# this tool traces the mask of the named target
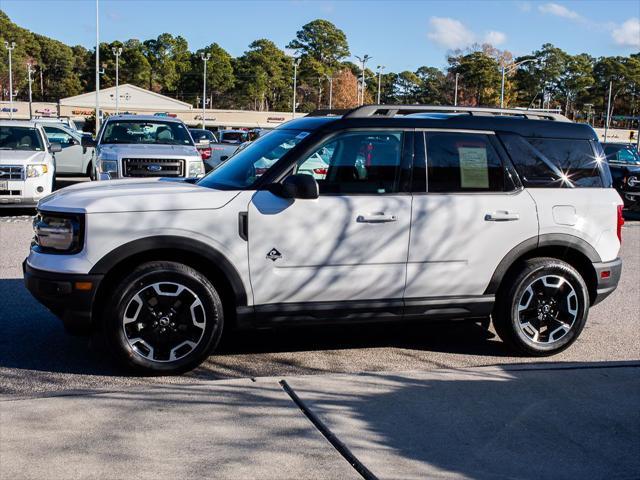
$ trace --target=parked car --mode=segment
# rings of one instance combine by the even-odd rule
[[[96,179],[103,180],[137,177],[200,177],[204,175],[204,166],[200,155],[186,126],[181,120],[169,117],[130,115],[116,115],[108,118],[102,126],[96,140],[83,138],[83,146],[96,146]]]
[[[249,141],[249,133],[242,130],[223,130],[218,132],[218,143],[211,143],[211,157],[206,162],[211,169],[215,168],[233,156],[242,143]]]
[[[628,144],[604,143],[603,147],[609,165],[613,180],[613,184],[624,201],[625,208],[635,210],[640,209],[640,155],[636,145]]]
[[[93,165],[94,148],[82,145],[82,134],[66,126],[62,123],[44,122],[36,119],[35,123],[41,125],[50,143],[60,143],[62,150],[56,156],[56,173],[60,175],[85,175],[95,179],[95,169]]]
[[[55,176],[56,164],[54,154],[61,152],[61,146],[57,143],[49,143],[42,127],[31,121],[0,120],[0,207],[35,207],[39,200],[51,193],[55,184]]]
[[[81,136],[83,133],[74,120],[69,117],[41,117],[37,116],[31,119],[41,124],[47,124],[56,125],[61,124],[69,129],[79,133]]]
[[[552,113],[478,108],[374,105],[357,108],[341,116],[309,116],[290,121],[256,141],[198,182],[121,181],[75,185],[40,202],[35,227],[35,242],[24,264],[26,287],[63,320],[68,330],[96,332],[120,363],[142,373],[181,373],[196,366],[214,351],[225,329],[383,320],[491,319],[501,339],[521,354],[539,356],[555,354],[571,346],[585,326],[590,307],[606,298],[618,285],[621,269],[622,200],[612,187],[609,169],[593,128]],[[316,162],[319,155],[327,164],[326,174],[309,174],[308,162]],[[264,172],[256,172],[265,158],[270,162]]]
[[[211,143],[217,143],[217,137],[211,131],[204,129],[188,129],[194,141],[197,149],[204,163],[205,171],[209,171],[213,168],[206,162],[211,158],[212,150]]]

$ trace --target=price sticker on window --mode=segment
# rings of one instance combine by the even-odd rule
[[[461,187],[469,189],[489,189],[489,183],[487,153],[486,148],[482,147],[458,147],[459,154],[460,174]]]

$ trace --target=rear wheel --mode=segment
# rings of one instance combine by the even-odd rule
[[[198,271],[185,265],[172,262],[151,262],[139,266],[115,288],[108,303],[103,320],[103,328],[108,347],[120,363],[142,374],[179,374],[194,368],[202,362],[217,345],[223,330],[223,310],[220,298],[213,285]]]
[[[523,267],[510,278],[506,279],[497,296],[493,319],[495,329],[502,340],[521,353],[536,356],[552,355],[569,347],[578,337],[585,325],[589,308],[589,294],[583,278],[572,266],[560,260],[552,258],[536,258],[525,261]]]
[[[95,181],[96,179],[96,174],[93,162],[90,162],[87,167],[86,174],[89,177],[91,181]]]

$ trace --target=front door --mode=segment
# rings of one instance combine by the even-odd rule
[[[62,151],[55,154],[56,166],[57,173],[83,173],[82,168],[83,164],[84,148],[80,145],[80,141],[64,129],[52,126],[43,126],[50,144],[51,143],[58,143],[62,146]]]
[[[377,304],[383,309],[385,301],[401,315],[409,240],[411,209],[411,195],[407,193],[411,154],[403,151],[403,142],[407,134],[401,131],[347,131],[325,140],[312,154],[296,163],[296,171],[314,176],[319,183],[320,197],[313,200],[283,199],[267,191],[260,191],[255,194],[248,208],[249,263],[254,302],[257,306],[269,304],[317,304],[321,302],[335,302],[336,307],[347,301],[365,304],[370,300],[382,301]]]

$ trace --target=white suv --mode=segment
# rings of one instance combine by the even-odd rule
[[[92,331],[104,338],[117,360],[142,372],[180,373],[199,364],[214,350],[225,328],[346,322],[492,318],[500,337],[518,351],[532,355],[549,355],[567,348],[583,330],[590,307],[615,290],[620,274],[621,199],[611,185],[611,177],[595,133],[588,125],[572,123],[562,116],[521,111],[409,106],[367,106],[339,115],[311,116],[291,121],[243,149],[227,163],[196,182],[169,180],[119,181],[71,186],[41,202],[36,220],[34,245],[25,263],[25,283],[34,295],[62,319],[70,331]],[[306,162],[316,162],[320,154],[327,168],[307,168]]]

